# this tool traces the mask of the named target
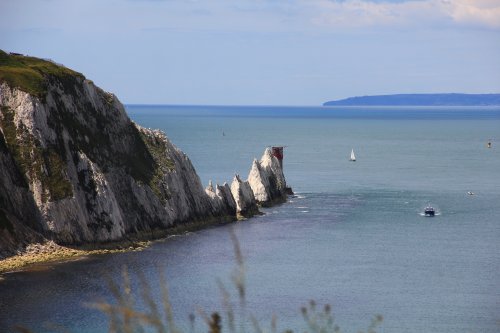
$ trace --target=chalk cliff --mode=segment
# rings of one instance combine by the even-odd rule
[[[255,199],[260,205],[267,206],[280,202],[283,202],[286,198],[286,183],[282,168],[277,158],[273,156],[270,148],[267,148],[264,153],[260,161],[254,159],[248,178],[249,184],[254,194]]]
[[[255,160],[247,182],[236,176],[231,185],[209,185],[205,190],[188,157],[171,143],[162,131],[143,128],[131,121],[117,98],[97,87],[82,75],[49,61],[17,55],[9,55],[0,50],[0,260],[31,243],[49,239],[61,244],[77,244],[103,242],[122,239],[128,235],[195,221],[206,221],[214,219],[228,219],[255,214],[258,206],[285,199],[285,180],[277,159],[267,149],[260,163]]]
[[[255,198],[252,190],[248,181],[242,181],[239,175],[235,175],[231,184],[231,192],[234,199],[236,203],[237,213],[238,215],[243,217],[250,216],[257,212],[257,202]]]

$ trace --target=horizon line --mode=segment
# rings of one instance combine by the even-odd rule
[[[229,108],[233,107],[244,108],[252,108],[256,107],[261,108],[328,108],[357,108],[361,107],[366,108],[380,108],[384,107],[397,108],[404,108],[408,107],[415,108],[458,108],[456,107],[465,108],[496,108],[500,107],[500,104],[494,105],[320,105],[250,105],[228,105],[206,104],[162,104],[150,103],[152,104],[144,103],[121,103],[125,106],[130,107],[148,106],[153,107],[210,107]]]

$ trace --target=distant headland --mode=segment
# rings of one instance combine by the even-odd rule
[[[323,106],[500,106],[500,94],[472,94],[450,93],[446,93],[442,94],[403,94],[385,95],[363,96],[354,97],[338,100],[325,102]]]

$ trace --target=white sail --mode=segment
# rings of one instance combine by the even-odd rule
[[[350,161],[356,161],[356,159],[353,149],[351,150]]]

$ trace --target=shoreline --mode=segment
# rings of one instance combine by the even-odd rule
[[[163,228],[156,228],[151,230],[130,234],[125,234],[121,239],[112,241],[76,244],[58,244],[52,240],[46,238],[41,242],[29,244],[12,256],[0,259],[0,284],[5,278],[5,274],[26,271],[39,265],[44,264],[57,264],[80,259],[89,256],[137,251],[141,251],[151,246],[154,242],[166,240],[169,236],[181,235],[186,233],[224,225],[247,219],[264,214],[258,208],[266,208],[286,203],[288,195],[293,195],[291,188],[286,188],[286,194],[282,197],[274,199],[268,202],[259,204],[252,209],[244,213],[236,213],[236,215],[211,216],[204,218],[197,218],[181,224],[176,224]]]
[[[179,225],[169,227],[165,229],[156,229],[126,236],[120,240],[102,243],[93,243],[78,245],[60,245],[51,240],[47,240],[43,243],[37,243],[29,244],[22,252],[0,260],[0,282],[5,279],[4,275],[10,273],[24,271],[39,264],[48,263],[52,263],[56,264],[70,261],[92,255],[101,255],[126,252],[141,251],[151,246],[154,242],[166,240],[168,237],[205,229],[211,227],[225,225],[238,220],[228,216],[223,218],[211,218],[201,221],[194,221]]]
[[[70,247],[56,244],[55,242],[49,240],[43,243],[36,243],[28,245],[22,253],[0,260],[0,281],[4,280],[4,274],[12,273],[26,270],[33,267],[38,264],[49,263],[58,263],[65,262],[91,255],[114,253],[132,251],[139,251],[144,249],[150,245],[149,242],[143,242],[134,247],[125,248],[125,247],[120,248],[117,246],[111,249],[104,249],[87,250],[76,247]]]

